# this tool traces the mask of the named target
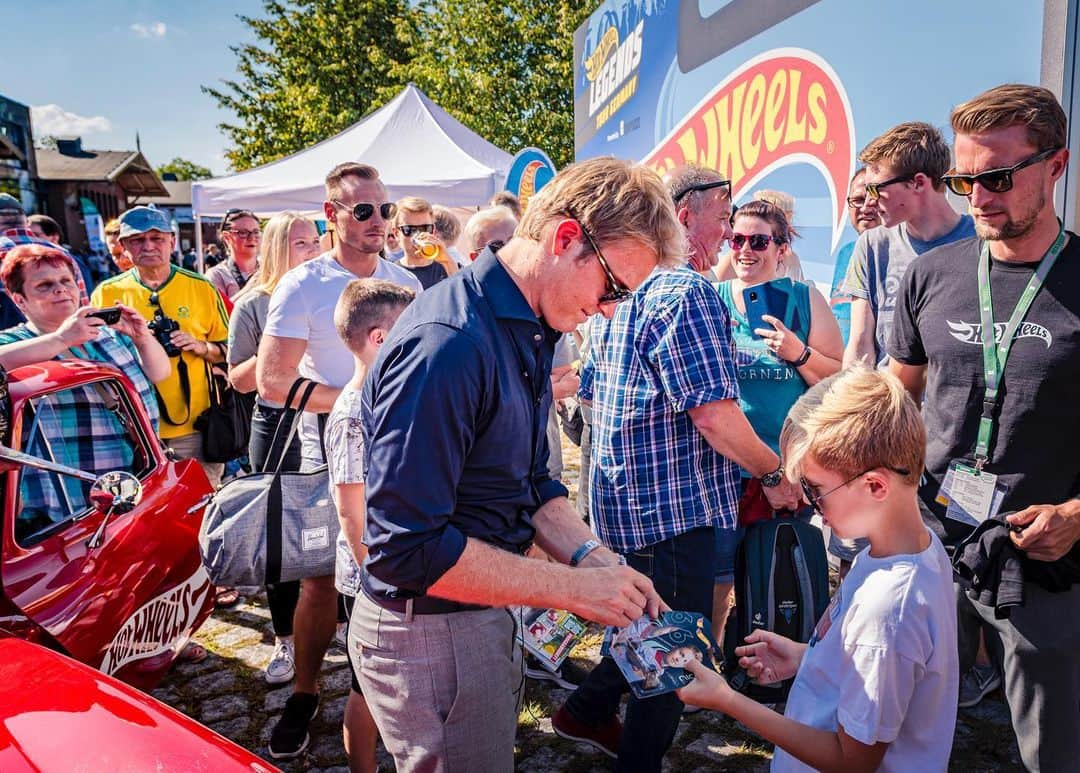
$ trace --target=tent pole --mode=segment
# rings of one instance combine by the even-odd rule
[[[205,274],[205,268],[203,252],[202,227],[201,215],[195,214],[195,242],[197,257],[197,265],[200,274]]]

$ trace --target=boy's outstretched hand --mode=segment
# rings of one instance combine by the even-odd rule
[[[746,637],[746,644],[735,649],[735,653],[739,658],[739,664],[747,673],[750,678],[761,684],[769,684],[793,677],[797,671],[807,645],[796,642],[770,631],[756,630]]]
[[[718,710],[726,713],[726,698],[735,693],[729,686],[725,678],[694,658],[681,667],[693,674],[694,678],[688,685],[675,691],[680,700],[687,704]]]

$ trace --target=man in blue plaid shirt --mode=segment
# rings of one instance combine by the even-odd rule
[[[758,438],[736,402],[739,395],[728,312],[711,283],[688,267],[655,271],[607,320],[594,320],[591,355],[582,374],[580,397],[592,402],[594,412],[592,509],[597,535],[604,544],[625,557],[629,565],[650,577],[663,600],[673,609],[712,615],[717,528],[736,529],[740,465],[763,479],[767,496],[777,509],[794,506],[798,497],[793,486],[782,477],[779,457]],[[557,734],[586,742],[619,759],[615,770],[660,770],[662,759],[673,739],[684,706],[673,693],[640,700],[630,696],[623,731],[616,712],[627,685],[615,663],[606,657],[552,720]],[[730,215],[730,195],[717,205]]]

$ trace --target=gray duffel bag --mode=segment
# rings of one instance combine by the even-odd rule
[[[324,465],[310,472],[281,471],[282,459],[296,431],[296,425],[316,383],[299,378],[292,386],[285,404],[290,406],[300,385],[306,381],[308,385],[302,397],[274,472],[267,472],[269,457],[262,472],[234,479],[219,489],[206,509],[199,536],[202,559],[214,585],[255,586],[334,574],[337,538],[340,526],[330,492],[328,468]],[[274,448],[289,412],[282,411],[270,448]]]

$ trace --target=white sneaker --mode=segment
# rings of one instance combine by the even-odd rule
[[[347,650],[347,636],[348,624],[344,622],[337,623],[335,635],[334,639],[337,645],[343,650]]]
[[[274,652],[264,672],[265,681],[270,685],[282,684],[291,681],[295,675],[294,656],[294,644],[291,637],[287,639],[276,638]]]

